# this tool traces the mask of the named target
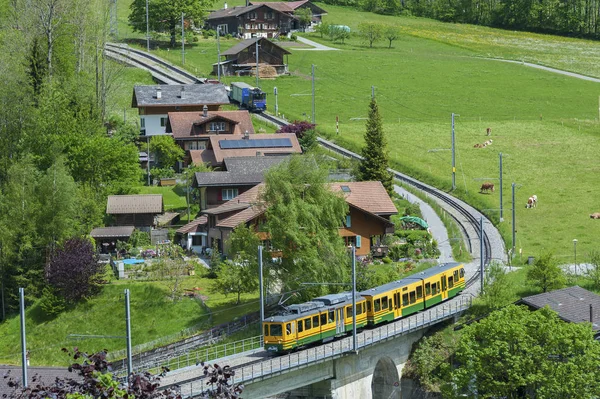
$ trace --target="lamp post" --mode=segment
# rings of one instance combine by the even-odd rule
[[[575,275],[577,275],[577,267],[576,250],[576,246],[578,241],[577,239],[573,239],[574,249],[574,255],[575,271]]]

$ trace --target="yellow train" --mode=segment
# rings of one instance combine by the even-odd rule
[[[356,296],[356,320],[357,328],[376,325],[395,320],[428,308],[457,295],[465,288],[465,278],[464,265],[457,263],[447,263],[436,266],[402,279],[361,292]],[[285,315],[269,317],[263,321],[264,346],[266,350],[283,354],[299,347],[318,342],[325,342],[346,334],[352,330],[352,294],[348,292],[338,294],[333,294],[316,298],[309,302],[287,306]]]

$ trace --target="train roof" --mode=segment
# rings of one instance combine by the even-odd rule
[[[244,82],[233,82],[232,81],[231,86],[236,86],[240,88],[245,88],[254,89],[255,87],[248,84]]]
[[[351,292],[343,292],[345,293],[332,294],[313,299],[313,301],[287,306],[286,310],[292,313],[269,317],[264,320],[266,322],[285,322],[299,318],[318,314],[323,311],[327,311],[332,308],[337,308],[353,304],[352,303],[352,296]],[[365,299],[357,292],[356,301],[358,302]]]
[[[366,296],[373,296],[414,283],[416,279],[417,280],[424,279],[430,277],[447,270],[452,269],[460,265],[460,263],[453,262],[449,263],[446,263],[431,267],[421,272],[411,275],[400,280],[395,281],[367,290],[360,292],[361,295]]]

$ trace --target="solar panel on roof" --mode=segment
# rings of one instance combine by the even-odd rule
[[[289,138],[280,138],[276,139],[251,139],[229,140],[225,140],[219,141],[219,145],[221,149],[231,149],[254,148],[275,148],[286,147],[288,148],[293,146]]]

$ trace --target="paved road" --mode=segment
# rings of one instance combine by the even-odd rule
[[[519,64],[534,68],[543,70],[576,78],[595,82],[600,83],[600,79],[580,74],[566,71],[541,65],[531,63],[522,61],[510,60],[494,58],[485,58],[487,59],[497,61]]]
[[[335,51],[339,50],[339,49],[326,46],[300,36],[296,36],[298,41],[311,46],[314,48],[293,48],[296,50],[319,51],[324,51],[331,50]]]

